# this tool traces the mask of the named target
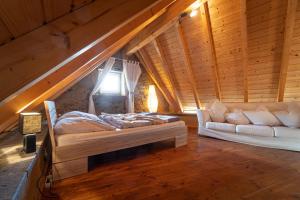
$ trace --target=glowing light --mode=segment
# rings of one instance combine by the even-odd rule
[[[201,5],[202,4],[198,1],[196,1],[189,7],[193,10],[194,10],[198,9]]]
[[[153,113],[157,112],[158,105],[158,101],[155,89],[155,86],[153,85],[149,85],[148,100],[148,106],[149,112],[155,112]]]
[[[196,10],[192,10],[190,14],[190,17],[193,17],[197,15],[198,13],[198,11]]]

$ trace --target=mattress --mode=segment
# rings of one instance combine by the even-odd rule
[[[71,145],[76,144],[80,144],[84,142],[86,142],[97,139],[109,137],[112,137],[118,134],[135,134],[149,132],[149,134],[154,131],[158,131],[172,128],[173,127],[185,127],[185,123],[182,121],[175,121],[177,122],[164,123],[166,124],[153,125],[141,127],[126,129],[119,129],[111,131],[89,132],[91,133],[77,133],[59,134],[55,134],[56,145],[59,146]]]

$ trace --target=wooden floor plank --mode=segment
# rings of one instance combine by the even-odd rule
[[[196,133],[197,129],[190,129],[188,145],[175,149],[172,141],[163,142],[97,156],[89,159],[91,172],[79,176],[55,182],[54,192],[58,194],[60,199],[92,199],[111,200],[128,199],[132,200],[139,199],[151,200],[156,199],[234,199],[300,199],[300,169],[300,153],[288,151],[264,148],[218,140],[205,137],[199,137]]]

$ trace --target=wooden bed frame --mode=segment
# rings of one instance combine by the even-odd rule
[[[184,123],[179,123],[178,125],[164,128],[157,130],[150,130],[136,131],[132,132],[130,129],[126,129],[127,133],[121,134],[111,134],[92,140],[83,142],[79,144],[66,145],[62,146],[57,146],[54,134],[54,127],[57,117],[55,105],[54,101],[44,101],[45,109],[48,122],[48,125],[52,148],[52,171],[54,180],[58,180],[66,178],[88,172],[88,156],[119,150],[165,140],[174,139],[174,146],[179,147],[187,144],[187,129]]]

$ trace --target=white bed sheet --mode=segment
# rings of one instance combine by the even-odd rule
[[[150,131],[161,130],[167,129],[176,126],[181,126],[185,127],[185,123],[182,121],[178,121],[174,122],[168,123],[163,124],[146,126],[142,127],[124,129],[120,129],[112,131],[104,131],[98,132],[82,133],[62,134],[55,134],[56,145],[59,146],[71,145],[75,144],[79,144],[83,142],[87,142],[91,140],[108,137],[111,137],[117,134],[135,134],[139,132],[142,132],[149,131],[149,134],[151,134]]]

